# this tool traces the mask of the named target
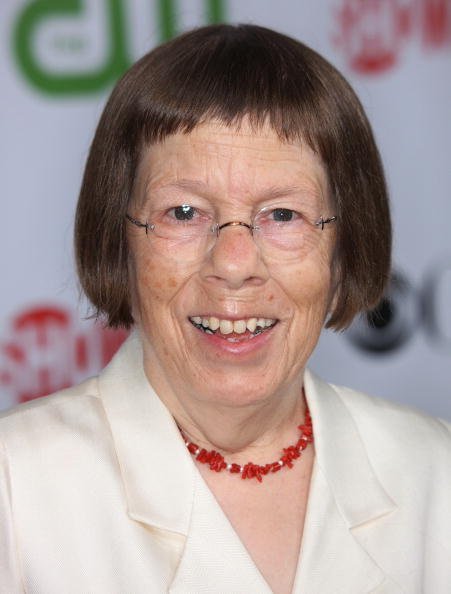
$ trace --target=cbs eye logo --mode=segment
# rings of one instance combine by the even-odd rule
[[[385,354],[394,352],[406,346],[416,333],[423,332],[431,344],[437,349],[451,352],[451,256],[440,261],[428,270],[419,287],[414,287],[403,273],[398,270],[394,272],[385,295],[377,307],[358,318],[345,334],[348,340],[360,350],[373,354]]]

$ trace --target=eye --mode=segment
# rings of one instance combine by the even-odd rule
[[[173,215],[174,218],[180,221],[189,221],[193,219],[196,214],[196,209],[189,205],[185,204],[183,205],[177,206],[171,209],[169,213]]]
[[[274,221],[279,222],[289,222],[299,217],[299,213],[291,209],[285,208],[276,208],[271,213]]]

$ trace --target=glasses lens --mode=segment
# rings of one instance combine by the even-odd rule
[[[151,211],[149,219],[152,224],[154,234],[158,237],[176,241],[181,241],[189,239],[203,238],[212,234],[214,224],[212,216],[201,210],[188,204],[183,204],[167,209],[162,209]]]
[[[262,243],[262,247],[270,255],[276,256],[283,252],[282,258],[297,258],[301,257],[313,249],[319,239],[321,234],[315,224],[319,217],[313,217],[294,209],[282,207],[263,209],[256,217],[254,224],[254,232],[256,239]]]

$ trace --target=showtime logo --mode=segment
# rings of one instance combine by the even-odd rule
[[[335,44],[342,50],[346,57],[350,68],[361,74],[378,74],[388,70],[396,64],[407,40],[416,39],[425,50],[440,49],[451,45],[451,0],[343,0],[336,14],[338,33],[334,39]]]
[[[115,331],[103,328],[97,324],[92,324],[84,332],[76,324],[70,311],[57,306],[32,307],[20,313],[11,320],[9,336],[0,343],[0,391],[6,395],[0,398],[0,408],[24,402],[69,387],[98,372],[107,364],[127,335],[125,331]]]

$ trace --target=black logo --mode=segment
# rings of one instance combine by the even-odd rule
[[[345,334],[349,341],[361,350],[373,354],[386,354],[400,349],[405,346],[416,332],[422,328],[433,345],[451,354],[451,256],[441,260],[427,271],[420,288],[414,287],[403,273],[398,270],[394,272],[385,295],[377,307],[356,319]]]

